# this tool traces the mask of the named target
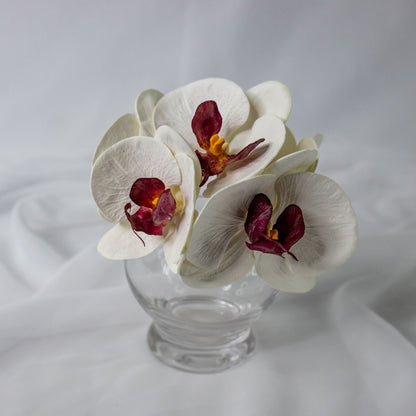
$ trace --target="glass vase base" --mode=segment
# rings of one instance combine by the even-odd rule
[[[199,346],[185,345],[180,344],[170,339],[159,329],[157,325],[153,323],[149,329],[147,338],[150,349],[157,358],[167,365],[185,371],[195,373],[216,373],[240,365],[253,355],[255,347],[255,338],[251,328],[242,334],[234,341],[224,345],[212,346],[205,348]]]
[[[152,325],[148,332],[148,345],[155,356],[163,363],[177,369],[195,373],[216,373],[240,365],[253,355],[255,347],[255,338],[252,331],[252,325],[273,302],[277,292],[261,279],[253,269],[243,277],[229,285],[202,289],[186,286],[180,276],[172,272],[165,263],[163,250],[157,250],[144,258],[125,261],[126,276],[133,294],[139,303],[152,319]]]

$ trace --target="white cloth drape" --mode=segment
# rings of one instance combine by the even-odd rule
[[[9,416],[92,415],[182,416],[187,415],[379,416],[408,416],[416,414],[416,199],[415,130],[416,7],[413,1],[278,2],[258,0],[197,2],[185,1],[45,1],[2,2],[0,18],[0,87],[0,414]],[[146,332],[151,319],[141,310],[127,287],[121,262],[111,262],[96,254],[96,242],[109,226],[98,214],[89,192],[89,176],[92,153],[105,130],[119,115],[134,111],[134,101],[138,91],[153,87],[165,92],[183,84],[207,76],[220,76],[234,80],[246,89],[264,80],[277,79],[292,89],[293,107],[288,124],[298,139],[318,132],[324,135],[318,172],[337,180],[350,197],[359,221],[360,241],[354,256],[338,269],[321,277],[315,289],[305,295],[278,294],[277,301],[256,325],[257,353],[250,362],[227,372],[211,375],[193,375],[168,368],[154,359],[146,345]]]

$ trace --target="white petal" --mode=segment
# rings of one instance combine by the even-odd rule
[[[242,132],[236,135],[230,144],[229,150],[229,154],[236,154],[246,146],[258,139],[265,138],[265,142],[261,143],[256,149],[252,151],[246,159],[227,166],[224,171],[208,184],[204,194],[205,197],[209,197],[223,188],[244,179],[261,173],[277,156],[285,140],[285,127],[283,122],[276,116],[268,115],[258,119],[249,132]]]
[[[272,114],[277,116],[284,121],[286,121],[289,115],[291,108],[291,95],[288,87],[276,81],[268,81],[255,86],[249,89],[246,93],[249,99],[251,105],[257,118],[267,114]]]
[[[218,264],[216,268],[210,269],[198,268],[186,260],[181,264],[178,271],[182,278],[185,284],[191,287],[198,288],[213,288],[229,284],[241,278],[249,272],[253,266],[254,260],[253,254],[246,246],[244,242],[246,239],[245,233],[239,232],[230,243],[224,254],[224,258],[222,262]]]
[[[316,135],[313,137],[308,137],[304,138],[299,142],[298,147],[299,150],[308,149],[312,149],[317,151],[318,153],[320,143],[322,142],[322,135]],[[318,155],[315,161],[311,164],[307,170],[311,172],[315,172],[319,159],[319,152]]]
[[[267,167],[266,173],[273,174],[278,178],[284,175],[292,173],[303,172],[308,171],[311,166],[315,164],[318,158],[318,150],[304,149],[285,156],[277,160]]]
[[[208,100],[214,100],[217,104],[223,120],[222,127],[219,133],[221,137],[229,138],[234,131],[244,124],[248,117],[250,108],[248,100],[242,89],[237,85],[229,80],[217,78],[210,78],[188,84],[167,94],[160,100],[156,106],[154,114],[154,124],[156,129],[163,125],[167,125],[171,127],[189,142],[195,150],[199,147],[195,136],[191,127],[191,122],[197,108],[200,104]]]
[[[111,221],[107,218],[105,216],[101,211],[99,208],[97,208],[98,214],[106,221],[111,223],[113,221]]]
[[[190,262],[199,267],[210,269],[217,268],[222,262],[227,260],[224,252],[231,247],[229,247],[231,241],[244,230],[244,224],[246,217],[248,208],[254,196],[259,193],[263,193],[267,195],[273,204],[275,198],[274,189],[275,177],[271,175],[263,175],[249,179],[228,187],[215,194],[206,204],[202,210],[193,227],[189,241],[186,256]]]
[[[190,233],[195,217],[195,203],[197,196],[197,187],[200,182],[196,183],[195,169],[193,160],[188,156],[184,154],[180,154],[176,156],[181,171],[182,181],[180,188],[183,200],[183,210],[180,214],[179,218],[173,217],[176,222],[175,232],[168,238],[165,241],[164,247],[166,260],[168,265],[173,272],[177,273],[177,268],[183,257],[183,253],[189,238]]]
[[[116,121],[107,131],[98,146],[95,152],[93,159],[93,163],[95,163],[96,159],[107,149],[114,144],[126,138],[136,136],[139,134],[139,123],[135,114],[125,114]]]
[[[124,140],[112,146],[101,155],[93,166],[91,177],[91,191],[97,205],[105,217],[114,222],[119,222],[125,219],[124,207],[130,200],[129,195],[131,187],[136,179],[154,177],[163,181],[166,187],[180,184],[181,180],[180,172],[175,158],[167,146],[160,142],[147,137],[133,137]]]
[[[299,293],[303,293],[309,291],[315,286],[317,273],[312,272],[300,274],[294,274],[289,262],[282,261],[282,260],[278,255],[260,253],[256,252],[255,268],[257,273],[261,276],[264,281],[273,287],[284,292]]]
[[[318,150],[318,146],[314,138],[315,137],[305,137],[299,142],[298,146],[297,146],[299,150],[307,149],[311,149]]]
[[[284,143],[279,152],[276,159],[278,159],[290,154],[298,150],[295,137],[294,136],[290,129],[286,126],[286,134]]]
[[[310,279],[343,263],[352,253],[356,246],[357,240],[357,226],[354,212],[348,199],[344,192],[335,182],[324,176],[308,172],[285,176],[279,181],[276,188],[278,205],[273,214],[273,221],[275,221],[284,209],[291,204],[296,204],[301,208],[305,225],[305,235],[289,250],[297,257],[298,262],[289,255],[280,256],[256,253],[257,262],[256,268],[261,277],[274,287],[286,290],[290,280],[293,287],[289,291],[307,291],[315,284]]]
[[[169,147],[169,148],[175,156],[182,153],[188,155],[193,160],[195,167],[196,181],[196,185],[198,188],[201,181],[201,170],[200,163],[194,151],[187,141],[181,136],[171,128],[168,126],[160,126],[156,131],[155,135],[155,139],[159,140]]]
[[[138,235],[144,240],[145,244],[134,234],[129,222],[125,221],[116,225],[105,234],[101,239],[97,247],[100,254],[112,260],[118,260],[140,258],[150,253],[158,247],[163,241],[163,236],[148,235],[139,231]]]
[[[153,113],[156,105],[163,95],[160,91],[153,89],[148,89],[140,93],[136,101],[136,113],[138,118],[140,122],[140,130],[139,135],[144,136],[148,136],[153,137],[155,132],[153,124]]]

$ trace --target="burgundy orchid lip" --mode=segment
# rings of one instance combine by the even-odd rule
[[[285,253],[291,255],[297,262],[298,260],[294,254],[289,249],[304,235],[305,227],[301,208],[294,204],[287,206],[278,218],[273,227],[267,228],[272,215],[272,205],[268,197],[263,194],[257,194],[253,199],[249,207],[247,217],[244,226],[249,239],[251,243],[246,242],[248,249],[259,251],[264,253],[273,254],[281,256]]]
[[[132,203],[127,203],[124,208],[125,214],[133,230],[143,243],[144,242],[137,233],[141,231],[149,235],[163,235],[163,229],[173,217],[176,209],[176,201],[170,189],[166,189],[164,184],[159,178],[139,178],[133,184],[130,193],[130,198],[140,208],[133,214],[130,213],[132,207]]]
[[[202,178],[200,186],[204,185],[210,176],[219,175],[227,165],[247,158],[250,153],[261,143],[265,141],[264,137],[248,145],[236,154],[232,155],[227,154],[228,146],[224,138],[220,138],[218,135],[222,125],[222,117],[215,101],[210,100],[202,103],[196,109],[191,125],[199,145],[205,152],[195,151],[200,163],[202,172]]]

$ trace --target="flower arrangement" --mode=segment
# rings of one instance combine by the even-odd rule
[[[320,136],[304,138],[298,144],[286,124],[291,108],[291,97],[288,88],[279,82],[270,81],[257,85],[245,92],[230,80],[211,78],[191,83],[164,95],[156,90],[145,90],[137,97],[135,114],[127,114],[118,119],[108,130],[99,144],[94,157],[91,178],[92,194],[102,216],[116,225],[100,239],[98,250],[105,257],[118,260],[144,257],[162,245],[167,264],[190,287],[209,288],[229,284],[245,275],[254,267],[259,276],[274,288],[289,292],[306,292],[314,286],[318,275],[339,265],[351,255],[357,243],[357,227],[354,212],[346,195],[333,180],[315,173],[319,154]],[[195,206],[198,198],[207,200],[198,213]]]

